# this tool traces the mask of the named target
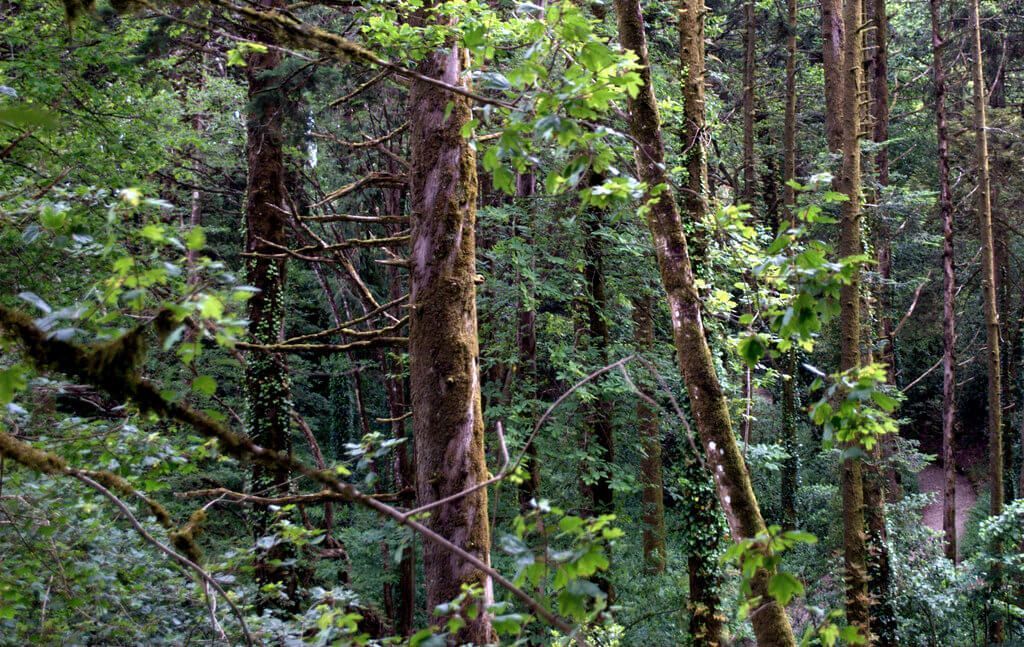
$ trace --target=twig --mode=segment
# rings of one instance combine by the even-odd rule
[[[192,570],[203,580],[205,584],[219,593],[225,600],[236,617],[248,645],[256,645],[255,641],[247,626],[243,614],[215,579],[199,566],[186,557],[178,553],[152,536],[142,525],[123,501],[104,486],[77,470],[67,470],[69,474],[98,492],[115,504],[127,518],[133,527],[143,539],[171,558],[181,566]],[[218,622],[214,630],[220,627]]]

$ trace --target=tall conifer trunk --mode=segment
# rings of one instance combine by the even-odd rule
[[[250,56],[246,69],[249,103],[246,150],[248,173],[245,207],[246,231],[245,251],[253,253],[276,254],[286,244],[285,211],[286,206],[282,124],[283,98],[276,88],[277,81],[270,74],[281,62],[280,50],[270,49]],[[245,387],[248,433],[255,442],[269,449],[288,454],[291,450],[288,369],[284,354],[255,352],[248,357],[245,368]],[[284,260],[249,256],[246,261],[247,280],[257,291],[248,302],[249,338],[256,344],[276,344],[283,338],[285,312],[284,299],[286,269]],[[285,592],[294,603],[295,581],[288,568],[270,563],[287,557],[280,545],[258,557],[255,566],[256,581],[262,586],[269,584],[285,585]],[[263,496],[281,496],[288,488],[290,473],[284,466],[270,469],[257,463],[253,468],[252,490]],[[268,533],[274,516],[267,508],[256,510],[254,529],[257,539]],[[264,0],[264,7],[280,7],[278,0]],[[276,603],[262,598],[260,605]]]
[[[883,346],[880,359],[887,367],[888,382],[895,386],[895,360],[890,281],[892,269],[891,236],[885,217],[883,202],[885,198],[884,189],[889,185],[889,160],[887,142],[889,135],[888,30],[885,0],[865,0],[872,13],[874,46],[869,67],[873,73],[871,99],[872,138],[878,147],[875,157],[877,191],[874,199],[878,216],[875,220],[877,260],[880,278],[878,306]],[[871,605],[872,630],[876,637],[876,646],[885,647],[896,644],[896,612],[893,602],[890,559],[886,521],[886,488],[885,475],[880,464],[890,440],[883,437],[872,452],[871,459],[864,467],[864,486],[865,520],[868,532],[868,582]]]
[[[717,377],[702,323],[700,298],[696,287],[681,216],[666,174],[665,152],[658,109],[653,87],[643,17],[639,0],[615,0],[621,44],[638,55],[642,83],[638,95],[629,101],[630,130],[636,145],[635,157],[640,177],[649,187],[661,189],[657,197],[648,192],[645,204],[646,218],[651,231],[669,308],[678,360],[688,393],[696,427],[703,445],[708,466],[713,472],[719,499],[734,538],[753,537],[766,530],[747,470],[734,437],[726,399]],[[702,0],[684,0],[679,4],[681,58],[688,75],[684,82],[686,95],[703,97],[703,28],[705,7]],[[767,573],[760,571],[753,577],[752,592],[766,601],[751,618],[758,643],[763,647],[787,646],[796,644],[784,610],[767,593]],[[721,643],[720,624],[709,623],[706,628],[720,633],[705,635],[702,644]],[[686,107],[688,123],[691,113],[704,110],[701,102]],[[691,147],[703,137],[701,127],[695,138],[685,143]],[[693,198],[703,203],[703,191]],[[695,174],[688,162],[692,182]]]
[[[955,321],[955,300],[956,288],[954,254],[953,205],[950,183],[948,126],[945,109],[945,73],[943,59],[943,39],[940,32],[941,16],[941,0],[930,0],[930,9],[933,56],[933,73],[938,155],[939,194],[938,203],[943,235],[942,265],[943,269],[943,399],[942,410],[943,464],[945,478],[943,496],[943,526],[945,555],[951,560],[957,560],[956,507],[956,467],[955,402],[955,346],[956,342]]]
[[[972,65],[977,174],[977,205],[978,223],[982,246],[982,271],[987,339],[988,407],[990,514],[994,516],[1002,513],[1003,501],[1002,404],[1001,397],[1000,328],[997,304],[991,197],[986,109],[986,98],[978,0],[969,0],[970,24],[973,55]],[[1003,641],[1003,623],[993,615],[988,624],[988,641],[998,643]],[[1001,573],[998,563],[993,562],[990,575],[997,586],[1000,581]],[[992,550],[997,554],[1002,550],[997,544]]]
[[[416,79],[411,85],[408,110],[411,151],[410,168],[412,227],[410,337],[410,383],[416,463],[416,485],[419,505],[427,505],[472,487],[487,479],[480,394],[475,277],[475,231],[477,184],[475,151],[460,132],[472,116],[469,99]],[[434,531],[485,562],[489,562],[490,538],[486,488],[432,508],[427,524]],[[428,609],[457,597],[464,583],[483,587],[486,602],[491,598],[491,581],[484,573],[430,541],[424,544],[423,561]],[[455,44],[431,53],[419,67],[420,74],[464,87],[469,54]],[[494,639],[487,614],[482,613],[458,633],[458,640],[484,644]]]
[[[826,136],[829,150],[836,154],[841,150],[844,125],[843,120],[844,107],[843,98],[845,82],[843,70],[844,48],[846,42],[842,9],[845,0],[821,0],[824,80],[825,86],[825,114]]]

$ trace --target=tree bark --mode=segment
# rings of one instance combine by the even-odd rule
[[[1001,378],[999,324],[997,304],[991,199],[985,89],[978,0],[971,0],[969,4],[973,55],[972,68],[977,171],[977,209],[982,247],[982,270],[987,340],[988,404],[990,515],[1000,515],[1003,505],[1003,472]],[[988,641],[998,643],[1003,641],[1003,623],[993,615],[988,622]],[[991,574],[993,586],[998,586],[1001,579],[1001,570],[996,562],[992,564]],[[1001,546],[993,546],[993,552],[999,554]]]
[[[845,34],[842,8],[844,0],[821,0],[824,81],[825,85],[825,112],[826,136],[829,150],[835,153],[841,151],[844,126],[843,120],[844,104],[843,96],[845,83],[843,69]]]
[[[666,558],[662,450],[658,412],[645,399],[638,399],[636,411],[639,426],[642,455],[640,469],[642,492],[642,511],[643,529],[642,542],[645,573],[658,574],[665,572]],[[653,301],[652,296],[644,296],[634,300],[634,339],[638,353],[650,353],[654,346]]]
[[[889,384],[896,386],[895,355],[890,281],[892,270],[891,236],[884,212],[885,188],[889,183],[889,159],[887,146],[890,114],[888,77],[888,23],[885,0],[867,0],[872,15],[874,40],[874,53],[869,66],[872,72],[871,113],[873,124],[873,140],[878,147],[875,156],[877,190],[875,200],[878,216],[875,220],[877,260],[880,278],[878,306],[881,331],[884,342],[880,360],[886,365]],[[871,604],[872,631],[875,635],[875,644],[881,647],[895,646],[897,639],[897,616],[893,601],[890,559],[886,521],[886,477],[880,464],[889,444],[888,439],[883,437],[875,447],[870,461],[864,467],[865,522],[867,526],[868,586]]]
[[[826,63],[826,96],[834,92],[834,88],[841,87],[840,98],[832,96],[833,105],[841,106],[840,121],[836,125],[841,138],[842,165],[836,184],[837,190],[849,197],[843,204],[840,228],[839,255],[845,257],[862,253],[861,228],[861,192],[860,145],[861,115],[859,97],[862,86],[862,37],[860,31],[862,20],[862,0],[844,0],[838,31],[844,35],[843,52],[839,60],[842,67],[836,70]],[[864,516],[864,493],[862,460],[854,455],[842,458],[840,481],[843,510],[844,561],[846,594],[846,615],[849,623],[859,628],[865,636],[870,632],[869,600],[867,582]],[[861,364],[860,279],[859,270],[841,290],[840,337],[841,370],[856,368]],[[834,31],[837,18],[833,15],[830,20]],[[856,446],[846,445],[843,450],[856,450]],[[842,82],[838,87],[834,84],[837,79]]]
[[[713,472],[719,500],[734,537],[750,538],[766,530],[747,470],[734,437],[726,399],[718,379],[706,339],[701,314],[701,302],[696,288],[681,217],[665,169],[665,152],[658,109],[651,77],[643,16],[639,0],[616,0],[615,5],[621,44],[635,52],[641,65],[641,87],[637,96],[629,101],[630,129],[636,144],[635,156],[640,178],[649,186],[645,204],[645,214],[652,236],[670,312],[678,361],[686,385],[697,430],[704,448],[708,466]],[[686,97],[703,97],[704,0],[683,0],[679,6],[682,62],[688,75],[684,82]],[[795,644],[790,624],[782,607],[767,594],[767,573],[760,571],[753,577],[752,592],[766,600],[751,619],[759,644],[765,647]],[[703,102],[693,106],[689,100],[687,110],[703,110]],[[700,138],[701,127],[697,137],[686,142],[691,148]],[[703,191],[690,198],[703,203]],[[708,638],[721,642],[719,633]],[[691,124],[687,114],[688,130],[699,124]],[[690,213],[691,218],[701,215]]]
[[[937,135],[939,192],[938,204],[943,236],[942,266],[943,270],[943,369],[942,444],[944,475],[943,512],[944,551],[947,558],[956,562],[958,557],[956,522],[956,410],[955,379],[956,357],[955,301],[956,291],[953,220],[954,216],[950,177],[949,154],[949,137],[945,103],[946,89],[943,49],[945,43],[940,32],[942,0],[929,0],[933,57],[933,76]]]
[[[754,0],[744,0],[744,18],[745,22],[744,35],[743,108],[743,178],[742,197],[744,202],[750,205],[753,201],[756,181],[754,130],[755,112],[756,38],[756,12]]]
[[[286,206],[282,124],[283,98],[275,88],[276,80],[269,75],[281,62],[280,50],[272,49],[251,55],[246,66],[249,104],[246,150],[248,174],[245,207],[247,252],[276,254],[275,246],[286,246],[285,211]],[[245,388],[248,434],[258,445],[286,454],[291,452],[290,424],[290,394],[286,359],[283,353],[254,353],[247,358],[245,369]],[[285,310],[284,299],[286,269],[284,260],[261,257],[246,257],[247,281],[257,290],[248,302],[248,337],[256,344],[275,344],[283,339]],[[290,569],[270,563],[286,557],[284,545],[280,544],[256,559],[255,574],[258,585],[283,585],[290,600],[295,601],[295,578]],[[286,467],[270,469],[257,463],[253,466],[252,491],[269,497],[285,495],[291,475]],[[274,515],[266,508],[259,508],[254,516],[255,537],[263,537],[269,530]],[[276,0],[264,0],[263,6],[268,8],[283,6]],[[261,597],[260,607],[277,604],[275,600]]]
[[[597,232],[602,221],[600,211],[586,214],[584,250],[585,261],[584,276],[588,291],[588,297],[586,305],[589,343],[595,347],[598,363],[603,366],[609,363],[608,349],[611,340],[606,315],[607,305],[602,244]],[[587,408],[587,432],[595,443],[599,461],[610,465],[614,463],[615,451],[612,420],[613,403],[600,393]],[[600,515],[613,513],[614,509],[610,472],[602,465],[601,474],[588,489],[592,498],[593,512]]]
[[[419,505],[426,505],[470,488],[487,479],[480,394],[475,277],[475,231],[477,184],[475,151],[460,132],[471,117],[470,100],[420,80],[412,81],[408,103],[412,221],[410,353],[410,384],[416,457],[416,485]],[[426,525],[485,563],[490,561],[490,537],[486,488],[433,508]],[[463,583],[483,587],[485,604],[493,598],[491,581],[485,573],[429,541],[422,551],[428,609],[459,596]],[[455,44],[429,54],[417,70],[423,75],[465,88],[468,53]],[[457,641],[485,644],[495,638],[486,612],[458,632]]]

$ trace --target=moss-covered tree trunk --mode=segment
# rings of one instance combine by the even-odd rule
[[[715,371],[702,320],[700,298],[696,287],[681,216],[666,174],[665,153],[659,114],[649,67],[649,59],[642,11],[638,0],[615,0],[621,44],[635,52],[642,67],[640,92],[629,103],[630,130],[636,145],[635,157],[640,177],[650,188],[645,199],[645,213],[652,235],[671,318],[677,356],[688,393],[696,427],[704,448],[706,461],[713,473],[719,500],[734,537],[753,537],[766,530],[745,464],[734,437],[727,402]],[[703,0],[685,0],[679,4],[682,59],[688,76],[684,81],[688,96],[696,92],[703,93],[703,26],[705,9]],[[794,644],[794,637],[784,610],[767,593],[767,573],[757,572],[752,583],[753,593],[767,600],[751,618],[759,644],[765,647]],[[720,632],[704,636],[705,644],[721,643],[720,628],[711,623],[707,629]]]
[[[843,203],[840,227],[839,254],[844,257],[860,254],[862,250],[861,227],[861,164],[860,141],[861,120],[860,91],[862,87],[862,9],[861,0],[844,0],[840,29],[844,36],[842,61],[846,63],[839,71],[826,67],[825,78],[841,78],[841,100],[834,101],[841,109],[839,120],[842,162],[836,186],[848,199]],[[867,635],[870,630],[869,598],[867,584],[863,467],[861,459],[855,455],[843,455],[840,471],[840,488],[842,501],[844,560],[847,620]],[[840,369],[845,370],[855,368],[861,364],[861,284],[859,272],[855,272],[850,282],[842,287],[840,298]],[[850,445],[843,447],[848,452],[860,449]],[[830,87],[827,81],[826,94]]]
[[[797,88],[796,84],[798,9],[797,0],[787,0],[787,16],[785,104],[783,143],[783,179],[785,183],[783,199],[787,225],[793,227],[796,223],[796,191],[788,182],[796,179],[797,169]],[[796,372],[796,349],[791,349],[786,355],[786,364],[782,398],[782,440],[788,456],[783,463],[780,477],[781,501],[784,528],[795,529],[797,522],[796,495],[798,484],[798,444],[796,422],[797,405],[795,384]]]
[[[416,485],[419,505],[430,504],[472,487],[487,479],[480,394],[475,277],[475,231],[477,184],[475,151],[460,132],[471,117],[470,100],[418,79],[411,84],[408,104],[412,227],[410,343],[410,383],[416,463]],[[490,539],[486,488],[433,508],[426,524],[451,542],[489,563]],[[423,563],[428,609],[459,596],[463,583],[482,587],[486,602],[491,598],[491,581],[484,573],[433,542],[424,544]],[[465,88],[468,53],[455,44],[430,54],[419,66],[420,74]],[[457,634],[460,641],[485,644],[494,638],[487,614],[482,613]]]
[[[977,205],[978,227],[982,245],[982,273],[987,339],[988,405],[990,514],[994,516],[1002,513],[1003,501],[1002,404],[1001,393],[1000,330],[996,290],[996,271],[994,253],[986,106],[986,97],[978,0],[969,1],[971,38],[973,55],[972,65],[977,174]],[[1002,642],[1004,630],[1002,621],[993,614],[988,624],[988,641],[996,643]],[[992,583],[997,586],[1001,577],[999,565],[994,562],[991,569]],[[1001,552],[1001,546],[992,546],[994,553]]]
[[[254,53],[248,58],[246,70],[249,100],[246,150],[248,174],[245,204],[246,252],[275,255],[280,250],[274,246],[286,244],[285,213],[285,176],[282,127],[283,97],[276,89],[277,81],[271,74],[281,61],[280,50],[270,49],[264,53]],[[259,445],[286,454],[291,451],[290,428],[290,397],[287,366],[284,354],[256,352],[248,356],[245,368],[245,389],[248,434]],[[285,312],[284,295],[286,269],[284,260],[249,255],[246,261],[247,281],[258,290],[248,302],[249,338],[256,344],[276,344],[283,338]],[[271,563],[286,557],[280,546],[258,555],[255,565],[255,575],[259,585],[282,585],[293,603],[295,582],[290,569]],[[278,496],[285,493],[291,475],[286,467],[268,468],[257,463],[253,469],[252,491],[264,496]],[[273,516],[267,508],[261,508],[254,515],[254,531],[257,538],[267,535]],[[264,7],[280,7],[278,0],[265,0]],[[261,599],[261,604],[277,604],[268,596]]]

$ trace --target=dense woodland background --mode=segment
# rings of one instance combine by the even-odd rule
[[[468,0],[0,1],[0,645],[246,644],[931,645],[1024,644],[1024,277],[1021,205],[1024,99],[1024,3],[971,0],[648,0],[511,2]]]

